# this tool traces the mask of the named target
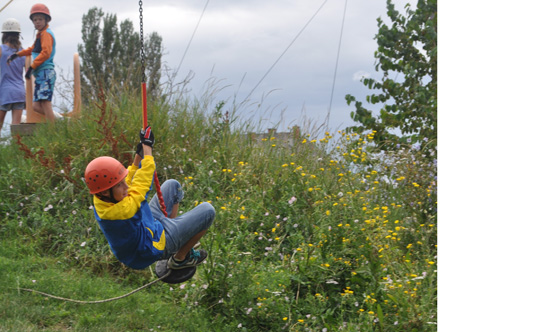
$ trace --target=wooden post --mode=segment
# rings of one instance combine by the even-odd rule
[[[77,118],[80,114],[81,106],[81,93],[80,70],[79,57],[78,53],[74,53],[74,57],[74,106],[72,116],[77,116]]]
[[[300,138],[300,126],[296,125],[292,127],[292,131],[293,137],[296,141],[297,140]]]
[[[46,122],[45,116],[34,111],[32,106],[33,102],[34,75],[31,75],[31,79],[25,79],[26,85],[26,123],[39,123]],[[26,56],[25,68],[27,69],[31,66],[31,56]]]
[[[31,79],[25,79],[26,87],[26,123],[41,123],[46,122],[45,116],[41,114],[34,111],[33,108],[33,103],[34,81],[34,75],[31,75]],[[27,69],[31,66],[31,56],[26,56],[25,68]]]

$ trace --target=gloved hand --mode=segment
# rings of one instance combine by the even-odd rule
[[[137,144],[136,150],[136,154],[140,156],[143,160],[144,156],[143,149],[143,146],[141,142]]]
[[[8,57],[7,62],[9,65],[10,63],[10,62],[14,60],[18,57],[17,53],[14,53]]]
[[[26,72],[25,77],[27,79],[31,79],[32,71],[33,73],[33,68],[29,66],[29,67]]]
[[[152,147],[153,147],[155,141],[154,136],[152,130],[150,126],[148,126],[144,129],[146,130],[142,129],[140,131],[140,142],[145,145]]]

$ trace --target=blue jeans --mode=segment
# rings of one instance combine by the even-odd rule
[[[155,219],[159,221],[163,224],[165,230],[166,244],[164,253],[161,259],[166,259],[175,253],[189,241],[194,236],[200,232],[206,230],[212,225],[215,215],[215,210],[213,206],[206,202],[200,204],[191,210],[174,218],[165,217],[160,206],[156,193],[149,203],[151,211]],[[174,206],[182,200],[184,195],[182,188],[179,182],[170,178],[161,185],[161,190],[167,213],[170,216]]]

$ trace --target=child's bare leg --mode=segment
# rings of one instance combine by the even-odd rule
[[[43,114],[48,122],[54,122],[55,120],[55,114],[54,116],[52,105],[50,101],[37,101],[33,102],[33,110],[38,113]]]
[[[170,215],[167,217],[171,218],[175,218],[178,214],[179,203],[175,203],[177,204],[174,204]]]
[[[4,120],[7,113],[8,112],[0,110],[0,131],[3,125]]]
[[[43,101],[41,102],[43,111],[46,118],[49,122],[55,122],[55,116],[53,111],[52,104],[50,101]]]
[[[179,261],[181,261],[185,259],[188,253],[200,239],[204,236],[207,231],[208,230],[203,230],[194,236],[182,247],[179,250],[175,255],[174,253],[174,258]]]
[[[33,112],[34,111],[38,113],[44,115],[44,111],[42,110],[42,106],[39,101],[34,101],[32,105]]]
[[[22,109],[20,110],[13,110],[12,113],[12,124],[20,124],[21,122],[22,114],[23,110]]]

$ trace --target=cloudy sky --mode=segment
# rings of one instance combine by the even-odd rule
[[[282,120],[278,130],[282,131],[295,124],[303,124],[305,119],[316,125],[327,124],[333,131],[353,124],[349,114],[355,107],[346,105],[344,96],[349,93],[359,98],[367,95],[367,89],[359,81],[362,76],[377,77],[381,75],[374,70],[375,34],[377,30],[376,17],[386,18],[384,0],[349,0],[347,4],[341,41],[345,0],[300,0],[260,1],[244,0],[222,1],[193,0],[187,1],[143,0],[145,34],[155,31],[162,36],[165,53],[163,60],[173,71],[182,63],[178,73],[181,80],[191,71],[195,75],[189,86],[192,95],[202,95],[207,80],[214,78],[219,82],[217,86],[224,89],[216,95],[217,100],[237,97],[239,103],[249,96],[250,103],[240,109],[245,116],[262,106],[253,114],[264,119],[265,126],[271,126]],[[53,0],[46,3],[52,14],[51,27],[55,34],[57,43],[56,66],[66,74],[72,72],[72,58],[81,40],[81,17],[94,5],[107,13],[115,13],[120,21],[131,18],[137,31],[139,24],[138,1],[81,1]],[[0,21],[13,17],[21,22],[24,48],[30,46],[34,39],[34,30],[28,15],[32,2],[15,0],[0,13]],[[397,8],[401,10],[408,1],[395,0]],[[54,107],[61,105],[60,99],[54,99]],[[336,67],[337,71],[333,91],[333,81]],[[200,20],[197,30],[192,40],[193,32]],[[0,7],[9,1],[1,0]],[[189,51],[184,53],[191,39]],[[339,40],[340,48],[338,66]]]

